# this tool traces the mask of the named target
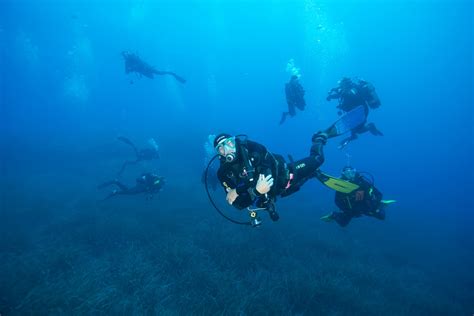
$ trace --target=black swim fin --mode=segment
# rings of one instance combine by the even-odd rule
[[[135,145],[127,138],[122,136],[118,136],[120,137],[117,137],[117,139],[131,146],[135,147]]]
[[[117,139],[125,143],[126,144],[130,145],[134,150],[136,155],[138,156],[138,150],[134,143],[132,141],[125,137],[121,136],[117,137]]]
[[[176,80],[183,84],[185,84],[187,80],[173,73],[170,73]]]

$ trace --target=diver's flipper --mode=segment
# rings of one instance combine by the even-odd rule
[[[113,180],[109,181],[102,183],[97,186],[98,189],[102,189],[106,187],[110,186],[116,183],[116,180]]]
[[[170,72],[171,75],[178,81],[183,84],[187,83],[186,82],[186,79],[183,78],[179,76],[174,73]]]
[[[316,178],[320,181],[326,186],[334,190],[345,194],[350,193],[359,188],[359,185],[353,183],[348,181],[325,174],[320,171],[316,174]]]
[[[348,132],[364,123],[366,121],[366,117],[365,110],[363,106],[359,106],[354,109],[350,111],[345,114],[334,123],[326,132],[329,138],[338,136]]]
[[[381,200],[381,203],[387,206],[396,202],[398,201],[394,200]]]
[[[138,150],[134,143],[127,138],[122,136],[118,136],[120,137],[117,137],[117,139],[125,143],[126,144],[131,145],[134,150],[136,155],[138,156]]]
[[[320,220],[327,222],[330,222],[334,220],[333,213],[330,213],[328,214],[321,217],[320,216]]]
[[[350,142],[350,138],[347,138],[341,142],[337,148],[341,150],[345,148],[349,143]]]
[[[117,137],[117,139],[131,146],[135,147],[135,145],[127,138],[122,136],[118,136],[120,137]]]

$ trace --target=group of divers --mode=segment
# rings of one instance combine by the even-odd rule
[[[204,171],[201,179],[211,203],[218,213],[233,223],[256,227],[262,224],[261,214],[267,211],[272,222],[280,219],[275,206],[276,198],[289,196],[298,191],[309,180],[314,178],[335,191],[335,204],[339,210],[322,216],[321,220],[328,222],[335,221],[341,226],[347,226],[352,218],[364,215],[384,220],[386,207],[396,200],[384,200],[381,192],[375,187],[374,178],[370,173],[358,171],[350,165],[345,166],[340,177],[333,177],[319,170],[325,159],[323,149],[329,139],[346,134],[350,135],[339,143],[339,149],[343,148],[356,139],[361,134],[368,132],[376,136],[383,136],[382,132],[372,123],[367,122],[369,111],[378,108],[381,103],[373,85],[366,80],[345,78],[340,79],[337,86],[329,91],[326,100],[338,100],[338,120],[327,128],[314,134],[311,139],[310,151],[307,157],[296,161],[290,156],[286,159],[281,155],[271,152],[263,145],[248,139],[246,135],[232,135],[225,133],[209,135],[205,146],[207,167]],[[148,200],[162,190],[165,184],[165,178],[149,171],[137,178],[135,186],[129,187],[116,179],[99,185],[99,189],[114,185],[118,188],[113,190],[105,199],[120,195],[128,195],[145,194]],[[303,111],[306,105],[305,93],[298,76],[293,75],[285,86],[285,92],[288,110],[282,113],[280,125],[284,123],[288,117],[294,117],[297,109]],[[126,74],[134,73],[140,77],[144,76],[153,79],[155,75],[170,75],[183,85],[187,80],[170,71],[159,71],[145,62],[135,53],[123,52]],[[124,162],[118,174],[119,177],[129,165],[159,159],[159,146],[153,138],[148,141],[148,148],[140,149],[129,138],[121,137],[117,139],[133,148],[135,159]],[[219,184],[224,188],[227,203],[240,210],[247,210],[249,218],[245,221],[239,221],[225,214],[212,199],[209,189],[216,190]],[[215,158],[219,160],[219,166],[214,165]]]

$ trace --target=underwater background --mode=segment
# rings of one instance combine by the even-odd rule
[[[470,315],[474,313],[473,160],[473,40],[472,2],[468,0],[368,1],[317,0],[285,1],[176,1],[124,0],[114,1],[4,0],[0,2],[0,146],[0,315],[154,315]],[[266,215],[260,228],[235,225],[220,217],[210,203],[200,178],[207,161],[204,145],[210,133],[248,134],[249,139],[262,143],[272,152],[302,158],[308,154],[312,134],[327,127],[338,118],[335,102],[326,102],[326,94],[343,76],[361,77],[373,83],[383,105],[368,116],[384,133],[383,138],[365,134],[342,150],[337,149],[339,138],[326,144],[323,170],[337,176],[346,164],[371,173],[385,198],[396,199],[383,222],[369,217],[355,218],[347,228],[318,220],[334,208],[334,192],[315,181],[308,182],[299,192],[276,202],[281,220],[272,223]],[[161,159],[128,167],[121,179],[131,185],[142,172],[153,171],[167,178],[165,189],[149,201],[142,195],[117,197],[102,202],[108,191],[96,189],[101,182],[114,179],[123,162],[133,158],[132,149],[117,140],[118,135],[127,137],[143,148],[151,137],[158,143]],[[188,80],[184,85],[162,75],[152,80],[124,74],[123,50],[135,52],[158,69],[174,71]],[[293,71],[299,71],[306,93],[307,109],[278,126],[281,113],[286,110],[284,86]],[[225,193],[219,188],[210,194],[226,214],[237,219],[246,217],[225,203]]]

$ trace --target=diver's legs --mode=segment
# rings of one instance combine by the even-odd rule
[[[275,207],[273,203],[272,203],[267,207],[267,211],[269,212],[270,217],[272,221],[278,221],[279,219],[279,214],[276,212]]]
[[[159,75],[169,75],[173,76],[176,80],[183,84],[186,83],[186,79],[183,78],[173,72],[167,71],[161,71],[154,69],[153,73]]]
[[[108,186],[113,185],[117,185],[122,191],[126,191],[128,190],[127,186],[123,184],[116,179],[109,181],[103,183],[98,186],[99,189],[102,189]]]
[[[113,190],[109,195],[104,198],[104,200],[106,200],[116,195],[125,194],[129,191],[128,187],[117,180],[115,180],[117,179],[106,182],[105,182],[99,185],[98,188],[101,189],[111,185],[116,185],[119,187],[120,191],[118,190]]]
[[[286,196],[298,191],[303,184],[308,180],[316,176],[316,174],[319,168],[324,162],[324,155],[323,148],[327,141],[327,137],[325,133],[321,133],[314,134],[312,138],[312,145],[310,149],[310,156],[299,160],[295,162],[291,162],[288,168],[293,177],[288,184],[287,188],[282,196]]]
[[[98,185],[98,189],[102,189],[111,185],[115,184],[117,180],[110,180],[112,181],[108,181]]]
[[[327,136],[323,133],[318,133],[312,136],[312,145],[310,149],[310,156],[297,161],[291,164],[290,170],[294,175],[293,183],[297,184],[303,181],[303,183],[310,178],[314,176],[316,172],[323,163],[324,161],[324,153],[323,148],[327,141]]]
[[[120,190],[125,192],[129,190],[128,187],[117,180],[115,180],[114,184],[118,186],[120,189]]]
[[[135,153],[136,156],[140,155],[139,154],[139,152],[137,148],[134,143],[127,138],[122,136],[118,137],[117,139],[125,143],[126,144],[130,145],[133,149]]]
[[[351,142],[358,138],[357,134],[355,132],[351,132],[351,136],[347,138],[340,142],[340,145],[338,147],[339,149],[343,149],[345,147]]]
[[[375,211],[368,214],[365,215],[367,215],[376,218],[380,220],[384,220],[386,215],[385,213],[384,206],[382,203],[379,208]]]
[[[333,212],[332,214],[332,218],[342,227],[344,227],[348,225],[352,218],[353,217],[349,214],[345,212]]]
[[[118,171],[118,176],[121,176],[122,174],[125,170],[128,165],[133,165],[138,163],[139,161],[138,157],[137,160],[133,161],[125,161],[122,166],[119,172]]]
[[[353,216],[351,214],[344,212],[332,212],[332,213],[322,216],[320,219],[326,222],[336,221],[341,227],[344,227],[348,225],[351,220]]]
[[[312,136],[312,145],[310,149],[310,157],[311,157],[316,160],[319,164],[320,166],[324,161],[324,155],[323,148],[324,146],[327,142],[328,137],[326,133],[322,132],[318,132]]]
[[[285,122],[286,118],[289,114],[289,112],[283,112],[281,118],[280,123],[279,121],[279,125],[281,125]]]
[[[179,82],[183,84],[186,83],[186,79],[183,78],[172,72],[170,72],[170,76],[171,75]]]
[[[374,123],[370,123],[366,125],[367,130],[372,134],[376,136],[383,136],[383,134],[380,130],[379,131],[376,127]]]
[[[133,195],[142,193],[146,192],[146,187],[141,185],[138,185],[130,188],[126,188],[125,186],[125,190],[123,189],[117,194],[128,195]]]

